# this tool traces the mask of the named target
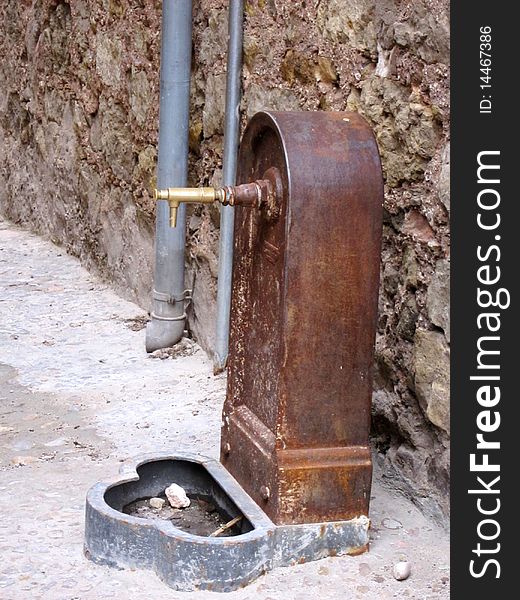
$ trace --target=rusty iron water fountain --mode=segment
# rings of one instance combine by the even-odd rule
[[[134,471],[92,487],[87,496],[85,551],[89,558],[102,564],[152,569],[169,585],[180,590],[208,589],[226,592],[247,584],[271,568],[347,553],[355,554],[368,549],[369,505],[372,470],[369,439],[373,352],[377,313],[383,190],[380,160],[374,136],[365,121],[357,114],[317,112],[260,112],[252,118],[244,134],[239,152],[238,186],[219,188],[157,190],[157,200],[170,203],[172,225],[180,202],[219,202],[236,206],[235,244],[227,395],[223,411],[220,462],[197,455],[173,453],[148,455],[136,459]],[[191,498],[212,502],[223,521],[234,522],[233,534],[226,537],[194,535],[168,520],[154,520],[125,514],[126,507],[139,500],[161,495],[172,481],[183,486]]]

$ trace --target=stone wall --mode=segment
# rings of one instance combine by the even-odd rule
[[[148,191],[154,176],[157,134],[158,60],[160,15],[158,2],[150,11],[137,3],[37,0],[2,3],[0,10],[0,147],[0,207],[12,220],[29,225],[82,259],[87,266],[94,267],[142,302],[146,302],[150,287],[150,272],[153,259],[153,203]]]
[[[373,437],[385,475],[431,513],[442,519],[448,512],[449,420],[449,11],[448,0],[247,0],[245,23],[243,122],[262,107],[279,110],[357,110],[373,125],[380,147],[386,181],[383,256],[373,422]],[[25,0],[0,5],[0,209],[10,218],[52,238],[143,306],[148,306],[153,264],[153,204],[150,194],[155,174],[161,3],[157,0]],[[226,2],[219,0],[194,1],[194,44],[190,138],[190,185],[220,184],[225,81]],[[219,209],[197,208],[188,215],[187,236],[188,283],[194,286],[195,299],[190,318],[191,331],[209,349],[214,327]]]

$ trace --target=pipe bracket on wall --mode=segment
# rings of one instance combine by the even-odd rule
[[[192,290],[187,288],[182,295],[177,297],[154,290],[152,294],[153,299],[171,304],[182,303],[189,303],[192,299]]]

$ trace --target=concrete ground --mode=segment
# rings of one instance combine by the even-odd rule
[[[50,243],[0,220],[0,515],[0,596],[1,600],[34,599],[69,600],[140,599],[225,600],[390,599],[444,599],[449,597],[449,541],[447,533],[425,519],[411,503],[381,486],[376,473],[371,509],[371,552],[355,557],[338,557],[273,571],[242,590],[224,595],[210,592],[182,593],[169,589],[152,573],[144,571],[119,571],[92,564],[82,554],[85,493],[93,483],[116,474],[122,461],[138,454],[167,449],[217,456],[221,407],[225,391],[224,376],[213,377],[211,365],[201,348],[185,341],[177,357],[153,358],[145,354],[143,321],[146,316],[138,306],[123,300],[81,267],[78,261]],[[411,561],[412,575],[400,583],[392,577],[392,566],[399,560]]]

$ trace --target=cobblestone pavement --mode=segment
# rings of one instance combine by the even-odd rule
[[[165,586],[152,572],[124,570],[120,571],[94,565],[82,555],[85,492],[95,482],[116,474],[121,462],[140,453],[168,449],[217,456],[221,408],[226,380],[212,375],[211,366],[203,351],[188,341],[177,358],[150,358],[144,350],[143,310],[121,298],[81,267],[78,261],[50,243],[0,220],[0,515],[0,596],[1,600],[36,599],[63,600],[145,599],[202,600],[260,600],[355,599],[384,600],[396,598],[425,600],[448,599],[448,535],[424,518],[413,505],[384,488],[376,478],[371,512],[372,530],[371,552],[357,557],[337,557],[271,572],[244,589],[225,595],[206,592],[178,593]],[[392,577],[392,565],[403,558],[412,562],[412,576],[402,583]]]

